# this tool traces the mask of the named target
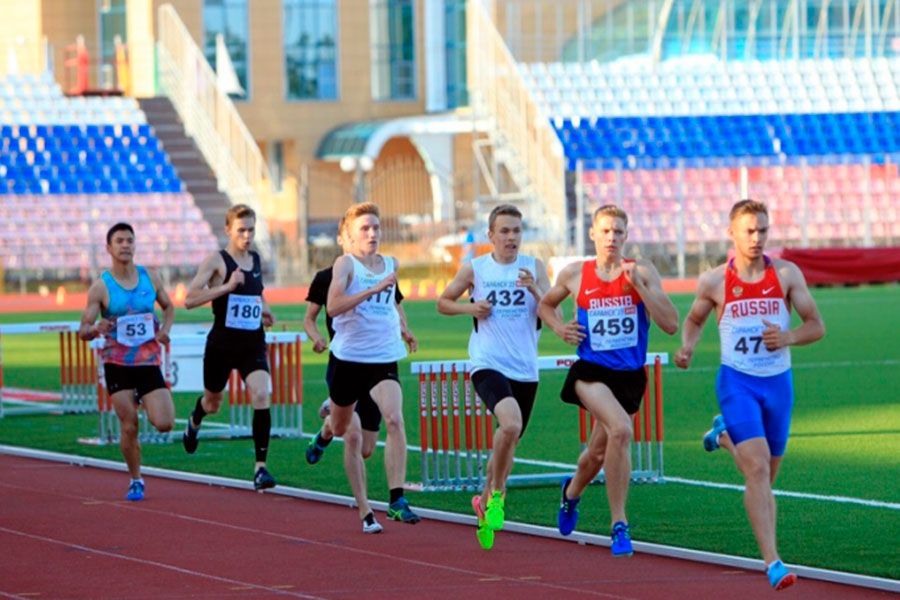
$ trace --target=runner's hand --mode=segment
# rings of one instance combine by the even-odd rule
[[[415,353],[418,348],[418,343],[416,337],[407,329],[402,329],[401,334],[402,338],[407,345],[410,353]]]
[[[163,345],[169,344],[171,340],[170,339],[169,332],[162,328],[157,331],[155,338],[157,342]]]
[[[262,322],[265,327],[271,327],[276,323],[276,319],[273,313],[269,310],[262,310]]]
[[[104,336],[106,335],[115,328],[115,326],[112,320],[103,318],[98,321],[94,327],[97,336]]]
[[[327,347],[327,343],[324,338],[320,337],[314,340],[313,351],[316,353],[322,353]]]
[[[689,366],[692,359],[693,350],[684,347],[680,347],[674,356],[674,362],[676,366],[682,369],[687,369]]]
[[[230,277],[226,283],[229,287],[232,292],[245,282],[245,277],[243,271],[238,269],[232,273]]]
[[[472,314],[475,318],[480,319],[484,319],[490,316],[493,307],[491,303],[485,300],[481,300],[471,304],[472,308]]]
[[[535,279],[533,274],[529,270],[524,268],[520,268],[516,284],[519,287],[525,287],[530,291],[534,291]]]
[[[577,346],[577,345],[586,338],[585,328],[574,319],[563,325],[561,329],[556,331],[557,335],[564,340],[568,344]]]
[[[768,351],[774,351],[790,345],[790,341],[791,335],[790,331],[781,330],[778,325],[763,319],[762,322],[766,327],[762,335],[764,343]]]
[[[383,291],[387,289],[392,286],[396,285],[397,281],[397,276],[394,271],[387,276],[376,284],[372,289],[376,293]]]

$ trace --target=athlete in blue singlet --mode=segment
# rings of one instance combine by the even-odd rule
[[[162,344],[167,344],[174,319],[174,307],[157,274],[134,264],[135,240],[133,227],[126,223],[116,223],[107,233],[107,249],[113,263],[90,288],[86,307],[81,317],[80,338],[89,341],[101,335],[106,337],[101,351],[104,379],[121,426],[120,449],[126,461],[131,478],[126,498],[134,501],[143,500],[145,485],[140,473],[141,451],[138,435],[138,409],[142,405],[151,424],[160,432],[170,431],[174,424],[173,400],[160,368]],[[163,324],[159,324],[153,308],[158,303],[163,310]],[[98,314],[102,318],[95,324]]]
[[[684,322],[681,347],[675,357],[675,365],[687,369],[707,318],[715,309],[718,319],[721,347],[721,365],[715,386],[722,415],[714,419],[714,429],[704,437],[706,449],[714,449],[719,443],[730,450],[746,481],[745,506],[766,566],[770,584],[778,591],[796,582],[796,575],[787,570],[779,557],[776,541],[775,500],[771,490],[787,445],[793,399],[790,346],[812,344],[824,335],[824,325],[802,274],[796,265],[788,261],[769,259],[764,253],[769,227],[767,208],[762,202],[743,200],[734,205],[730,214],[729,234],[734,243],[735,258],[703,274],[699,279],[697,296]],[[790,312],[792,305],[802,320],[801,326],[791,329]]]
[[[582,492],[604,466],[611,517],[611,551],[614,556],[630,556],[633,552],[625,506],[631,474],[630,445],[633,435],[632,415],[638,411],[646,385],[645,365],[650,318],[670,336],[677,331],[678,313],[662,288],[660,276],[651,262],[623,259],[622,252],[627,236],[627,214],[617,206],[605,205],[594,212],[590,232],[597,254],[596,260],[572,263],[561,271],[555,284],[541,301],[539,315],[564,341],[577,346],[578,359],[571,367],[561,393],[562,401],[584,407],[596,420],[587,448],[581,453],[576,473],[563,482],[561,503],[558,515],[558,529],[565,536],[575,529],[578,515],[577,506]],[[576,298],[576,318],[565,324],[556,313],[557,306],[570,294]]]

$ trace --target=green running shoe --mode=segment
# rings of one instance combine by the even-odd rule
[[[485,521],[487,526],[494,531],[498,531],[503,528],[505,516],[504,505],[505,500],[503,494],[499,491],[494,491],[488,501],[485,513]]]
[[[494,546],[494,530],[489,527],[485,521],[485,514],[481,504],[481,495],[475,495],[471,501],[472,507],[476,515],[478,523],[476,531],[476,537],[482,549],[489,550]]]

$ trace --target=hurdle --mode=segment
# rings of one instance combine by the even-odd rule
[[[415,362],[411,365],[412,373],[418,376],[419,392],[419,422],[422,483],[415,488],[424,491],[482,490],[486,476],[486,465],[493,448],[493,417],[474,390],[467,360]],[[663,464],[663,396],[662,365],[668,364],[668,353],[648,353],[644,367],[648,375],[648,382],[641,408],[634,416],[634,437],[631,445],[632,461],[632,481],[639,483],[660,483],[664,481]],[[568,469],[548,472],[509,475],[507,486],[532,486],[558,483],[562,477],[571,474],[571,466],[539,460],[517,459],[515,464]],[[539,357],[539,371],[567,369],[578,358],[574,356]],[[578,436],[583,449],[586,445],[594,425],[586,410],[578,408]],[[594,482],[604,483],[605,478],[602,470]]]
[[[87,343],[78,337],[79,322],[41,322],[32,323],[0,325],[0,417],[24,414],[49,413],[80,414],[96,412],[97,408],[95,392],[96,378],[96,369],[95,358]],[[3,338],[14,335],[52,334],[58,333],[60,380],[59,391],[12,390],[4,387],[3,360]],[[28,400],[36,397],[51,401],[38,403]]]
[[[299,332],[266,332],[266,339],[271,382],[270,386],[272,423],[272,437],[302,437],[302,377],[301,346],[307,335]],[[178,354],[177,348],[202,348],[205,341],[205,329],[200,328],[190,335],[172,335],[169,347],[163,348],[162,361],[166,383],[175,392],[202,392],[202,378],[192,379],[185,375],[202,373],[202,353]],[[232,370],[227,384],[229,419],[228,424],[220,424],[214,421],[205,422],[199,433],[205,439],[213,438],[224,439],[252,437],[252,407],[247,389],[237,370]],[[104,445],[119,442],[121,428],[106,387],[98,354],[104,341],[98,339],[91,342],[98,366],[95,401],[100,414],[97,438],[80,438],[81,443]],[[139,442],[148,444],[169,443],[177,436],[173,432],[159,433],[149,422],[144,412],[139,411]],[[176,378],[175,371],[182,371],[182,376]],[[183,361],[178,369],[179,358]]]

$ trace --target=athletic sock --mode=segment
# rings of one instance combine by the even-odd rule
[[[316,443],[319,447],[323,449],[327,447],[332,441],[334,437],[326,439],[322,435],[322,429],[316,434]]]
[[[404,491],[402,487],[397,488],[390,488],[390,503],[392,504],[404,496]]]
[[[203,419],[207,414],[202,405],[203,394],[201,394],[197,399],[195,406],[191,414],[191,420],[196,427],[199,427]]]
[[[143,485],[144,485],[144,481],[142,477],[136,479],[134,478],[131,479],[131,483],[133,483],[137,482],[142,484]]]
[[[269,408],[264,409],[255,409],[253,414],[252,431],[255,448],[256,462],[266,462],[268,448],[270,436],[271,422],[271,413]]]
[[[375,524],[375,518],[373,512],[370,511],[363,519],[364,523],[367,525],[371,526]]]

